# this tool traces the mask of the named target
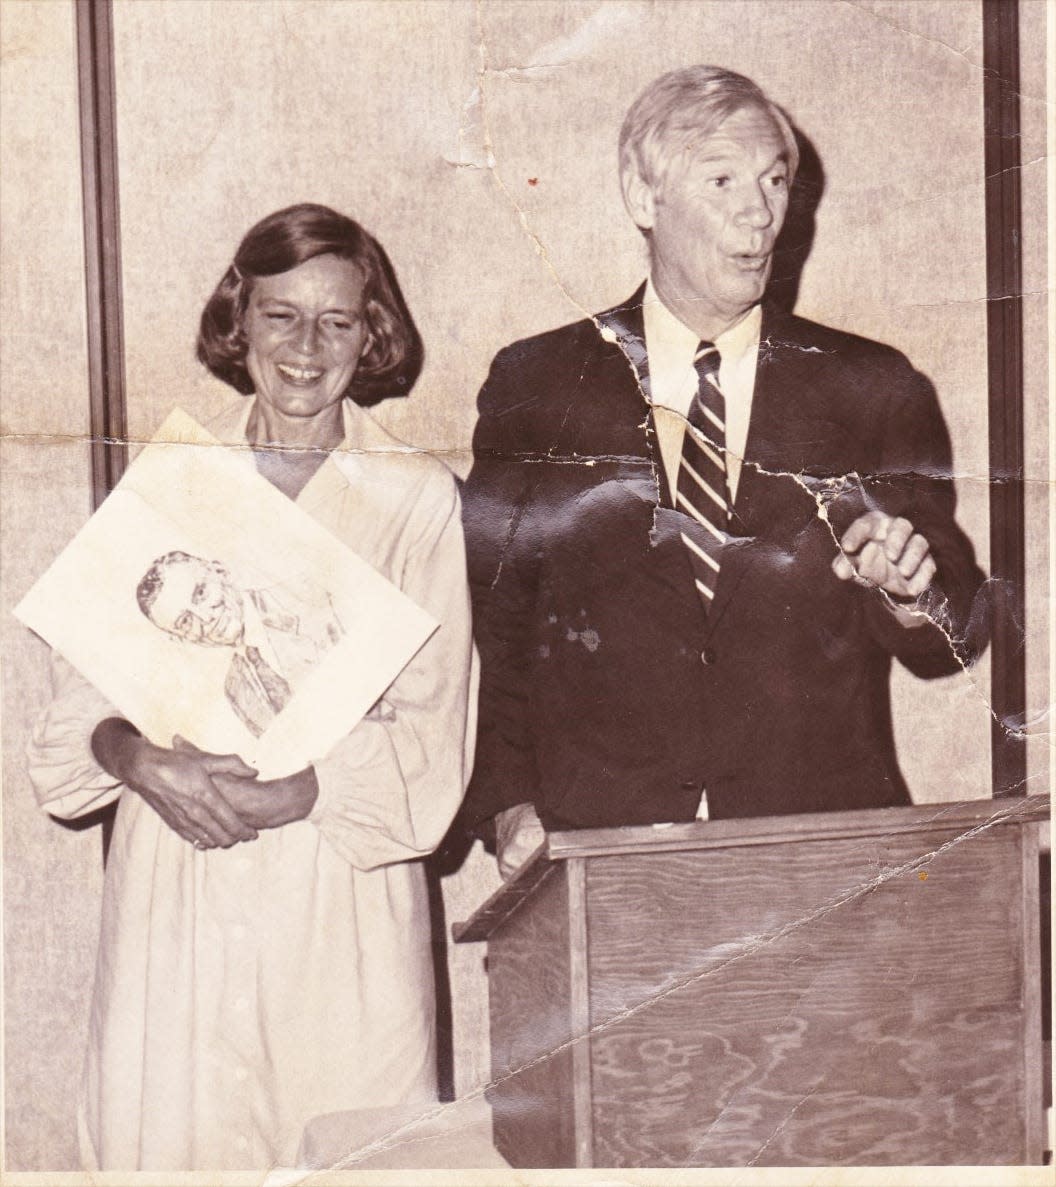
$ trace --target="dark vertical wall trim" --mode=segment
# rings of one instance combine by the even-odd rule
[[[1019,71],[1019,0],[983,0],[983,35],[986,207],[987,314],[990,468],[990,570],[996,594],[992,628],[992,787],[994,796],[1025,794],[1026,756],[1022,729],[1026,713],[1026,678],[1024,644],[1025,561],[1023,373]]]
[[[86,284],[90,418],[91,493],[93,509],[97,509],[124,472],[128,459],[124,361],[114,59],[111,0],[75,0]],[[112,807],[101,815],[103,856],[105,861],[115,818]]]
[[[92,485],[92,505],[97,508],[121,476],[127,464],[127,430],[124,368],[114,66],[111,0],[75,0],[86,277]]]

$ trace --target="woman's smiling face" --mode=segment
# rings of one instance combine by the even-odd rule
[[[258,401],[281,422],[286,419],[311,420],[340,404],[370,339],[364,319],[365,279],[360,269],[351,261],[329,254],[317,256],[284,273],[262,277],[254,281],[243,323],[248,345],[246,363]]]

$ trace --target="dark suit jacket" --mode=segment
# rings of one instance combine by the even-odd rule
[[[714,606],[705,618],[679,534],[688,518],[671,509],[648,407],[624,352],[589,319],[513,345],[498,354],[480,396],[474,463],[464,497],[477,640],[482,658],[479,744],[463,819],[470,826],[514,803],[534,801],[547,828],[597,827],[692,819],[705,787],[712,819],[909,803],[894,751],[888,685],[892,656],[923,677],[952,673],[972,656],[967,623],[982,580],[968,541],[955,523],[949,439],[932,386],[892,348],[767,309],[764,314],[750,431],[730,530],[739,538],[725,550]],[[939,568],[930,610],[943,626],[900,627],[877,591],[834,577],[835,539],[861,511],[873,506],[908,517],[930,543]],[[627,341],[642,334],[640,292],[625,306],[600,317],[620,324]]]

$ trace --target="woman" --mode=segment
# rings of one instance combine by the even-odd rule
[[[426,891],[420,859],[437,845],[461,800],[472,750],[472,648],[458,501],[453,477],[437,460],[407,450],[359,405],[408,391],[421,364],[421,344],[380,246],[353,221],[322,206],[300,205],[272,214],[250,230],[202,315],[197,355],[213,373],[247,397],[226,408],[209,429],[290,498],[433,615],[442,625],[374,707],[329,754],[283,779],[263,783],[238,757],[207,754],[176,738],[172,749],[151,744],[66,665],[56,660],[58,691],[35,736],[30,769],[41,803],[53,815],[72,818],[117,798],[118,808],[105,882],[102,924],[80,1119],[83,1157],[89,1169],[232,1170],[293,1163],[303,1124],[317,1113],[435,1099],[432,968]]]

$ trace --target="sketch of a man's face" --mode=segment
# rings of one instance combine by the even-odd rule
[[[159,580],[144,611],[154,624],[168,633],[191,642],[209,646],[235,646],[241,641],[244,628],[242,597],[223,565],[178,553],[177,558],[162,558],[155,567]]]

